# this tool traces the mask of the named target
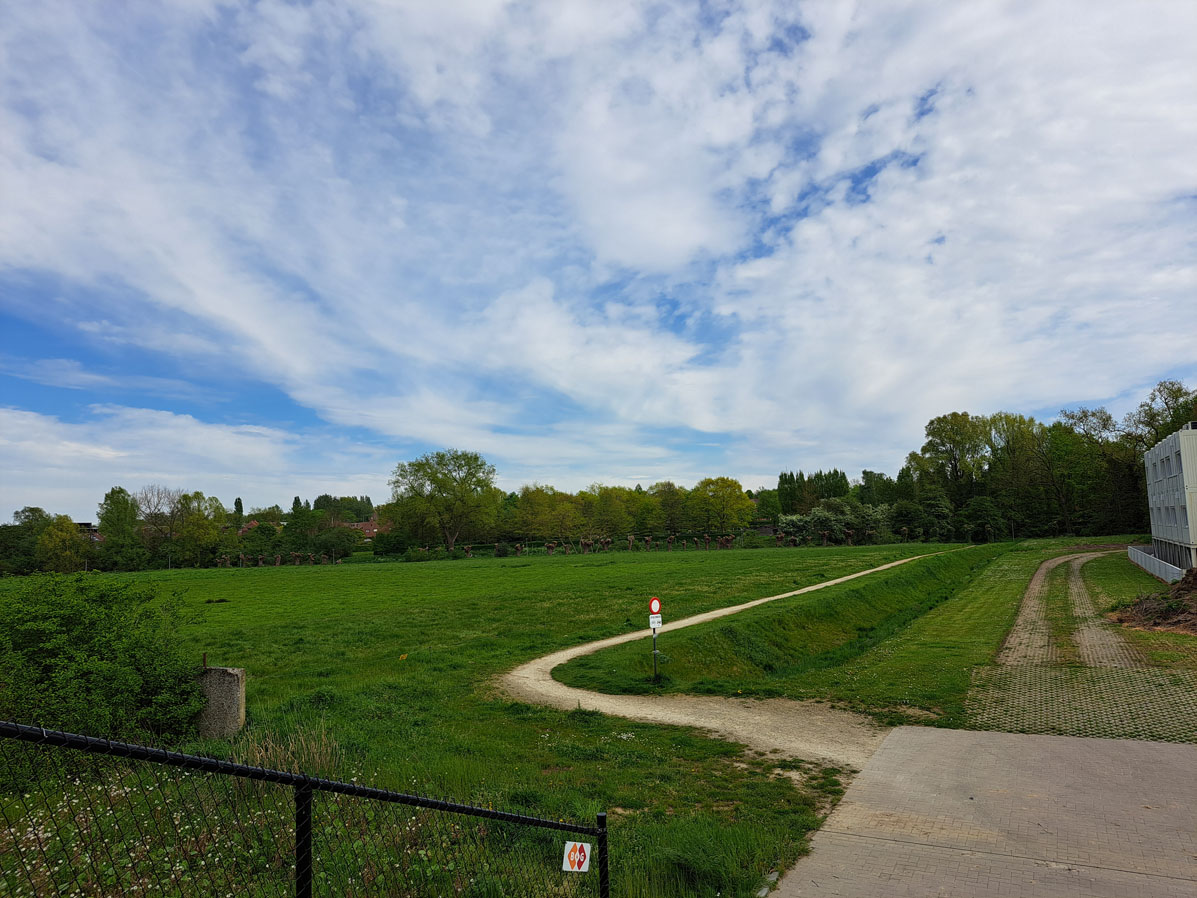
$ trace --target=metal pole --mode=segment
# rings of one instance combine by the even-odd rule
[[[296,898],[312,898],[312,790],[309,784],[294,786],[296,827],[295,846],[295,854]]]
[[[597,841],[599,876],[599,898],[609,898],[610,893],[608,851],[607,812],[598,812],[597,817],[597,824],[598,828]]]
[[[656,647],[657,643],[657,631],[655,627],[653,630],[653,651],[652,649],[654,668],[654,682],[658,682],[658,662],[657,660],[658,652]]]

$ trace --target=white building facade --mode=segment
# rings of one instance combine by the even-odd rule
[[[1183,570],[1197,566],[1197,543],[1194,532],[1197,528],[1197,422],[1191,422],[1150,449],[1144,456],[1152,539],[1152,554],[1158,559]]]

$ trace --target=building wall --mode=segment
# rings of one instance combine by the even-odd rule
[[[1144,459],[1154,555],[1168,563],[1184,569],[1197,566],[1197,440],[1197,425],[1189,424],[1183,429],[1169,436],[1145,453]]]

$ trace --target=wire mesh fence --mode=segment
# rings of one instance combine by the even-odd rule
[[[606,817],[601,813],[593,826],[544,819],[292,773],[0,721],[0,895],[25,896],[360,896],[602,896],[609,896]],[[581,850],[591,853],[586,874],[562,869],[566,843],[575,840],[589,846],[574,853],[574,866],[581,867]]]

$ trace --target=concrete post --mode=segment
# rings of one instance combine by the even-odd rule
[[[231,738],[245,725],[245,669],[214,667],[203,667],[198,675],[205,698],[205,705],[199,716],[198,723],[199,735],[203,738]]]

